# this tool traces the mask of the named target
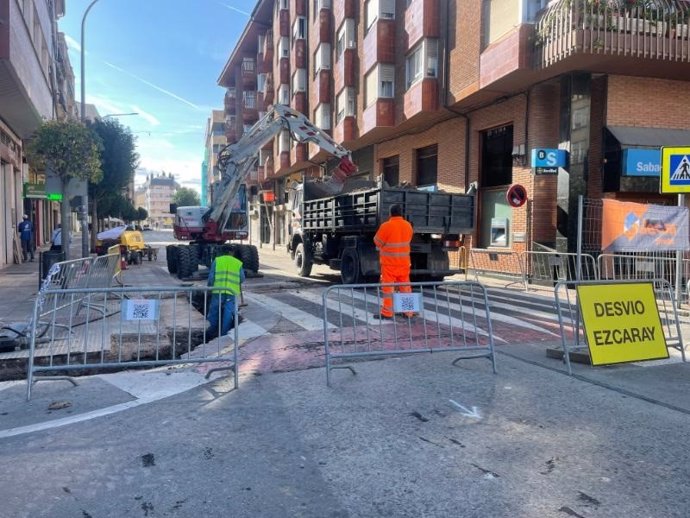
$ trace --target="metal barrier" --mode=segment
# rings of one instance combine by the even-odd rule
[[[523,267],[528,283],[544,283],[554,287],[558,281],[597,280],[599,277],[596,260],[593,256],[586,254],[581,255],[580,275],[578,277],[577,253],[546,252],[534,251],[524,251],[520,255]]]
[[[503,278],[515,279],[505,286],[507,287],[516,283],[522,284],[525,290],[527,290],[527,283],[522,260],[517,252],[472,248],[469,252],[468,270],[473,270],[475,275],[475,281],[479,281],[479,272]]]
[[[331,370],[342,368],[355,372],[351,365],[341,365],[341,361],[370,357],[406,354],[451,351],[464,353],[452,363],[464,359],[489,357],[495,374],[496,368],[491,318],[486,288],[476,282],[447,282],[439,283],[425,282],[405,284],[374,284],[340,285],[329,287],[323,293],[323,314],[327,380],[329,387]],[[388,320],[378,320],[373,317],[379,313],[382,300],[379,289],[386,286],[411,288],[411,293],[394,293],[395,318]],[[410,318],[404,317],[406,311],[417,315]]]
[[[667,253],[663,255],[645,253],[639,254],[627,253],[629,254],[601,254],[598,258],[598,266],[601,279],[616,280],[641,280],[662,279],[674,285],[677,272],[677,259]],[[681,282],[685,285],[690,278],[690,260],[682,259],[680,272],[681,276]]]
[[[577,300],[576,288],[583,285],[606,284],[601,281],[560,281],[555,288],[555,301],[561,334],[561,342],[565,361],[569,374],[572,375],[572,370],[570,358],[571,353],[588,350],[587,341]],[[674,293],[672,285],[664,279],[652,279],[660,317],[663,328],[667,346],[681,351],[682,362],[686,361],[683,341]],[[618,281],[614,284],[628,284],[639,282],[637,279],[627,281]]]
[[[230,362],[230,366],[219,366],[207,372],[207,377],[216,370],[233,369],[235,389],[238,385],[237,363],[238,315],[235,311],[234,336],[207,342],[205,318],[192,305],[192,296],[200,294],[204,305],[210,300],[210,288],[195,286],[184,287],[110,288],[91,288],[56,290],[49,289],[44,292],[42,301],[36,300],[33,313],[28,370],[27,400],[31,397],[31,388],[36,381],[44,379],[62,379],[77,384],[65,374],[74,371],[93,371],[97,370],[212,362]],[[54,376],[36,376],[47,372]],[[39,334],[38,325],[46,326]],[[38,317],[49,315],[47,321]],[[82,311],[75,311],[74,307],[81,307]]]

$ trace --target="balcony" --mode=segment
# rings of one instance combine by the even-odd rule
[[[361,137],[371,132],[378,134],[375,130],[393,127],[395,124],[395,103],[394,99],[383,98],[379,98],[364,110],[362,120]]]
[[[646,2],[631,0],[622,6],[612,0],[600,0],[596,3],[589,0],[561,0],[543,11],[535,27],[535,64],[537,68],[557,66],[569,71],[576,68],[616,73],[628,72],[641,65],[653,76],[677,78],[677,63],[690,61],[690,52],[688,22],[690,4],[682,0],[650,0]]]
[[[236,112],[236,98],[234,92],[234,88],[232,94],[230,94],[230,91],[226,92],[224,99],[224,103],[225,113],[229,115],[234,115]]]
[[[256,84],[257,69],[256,64],[256,60],[252,58],[244,58],[241,65],[241,73],[243,85],[246,87],[252,86]]]
[[[257,121],[258,116],[257,93],[256,91],[249,90],[244,92],[243,93],[242,108],[242,112],[243,120],[245,123]]]
[[[263,50],[262,52],[260,48],[260,51],[263,55],[264,65],[270,69],[272,66],[274,54],[273,43],[273,34],[272,30],[268,30],[265,34]]]
[[[440,29],[439,0],[420,0],[410,3],[405,12],[405,32],[407,36],[407,41],[408,49],[412,47],[423,38],[436,38],[440,37]]]
[[[426,77],[410,86],[404,95],[404,116],[409,119],[420,113],[427,112],[432,112],[438,109],[438,81],[436,78]]]

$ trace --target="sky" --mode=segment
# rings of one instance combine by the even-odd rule
[[[101,116],[136,112],[137,115],[117,117],[123,125],[130,128],[136,138],[141,168],[136,177],[136,184],[144,183],[146,172],[172,172],[182,186],[200,190],[206,122],[212,109],[223,109],[224,90],[216,83],[247,22],[256,2],[252,0],[97,0],[86,18],[84,43],[85,51],[85,82],[86,102],[96,106]],[[81,23],[83,15],[91,0],[66,0],[66,13],[58,22],[59,30],[65,34],[69,49],[69,56],[75,75],[75,95],[78,106],[81,99]]]

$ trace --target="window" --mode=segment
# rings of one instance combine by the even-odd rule
[[[290,105],[290,89],[289,85],[285,84],[280,84],[278,91],[278,103],[284,105]]]
[[[406,87],[408,88],[414,83],[424,77],[438,77],[438,39],[425,39],[413,49],[406,59]]]
[[[280,0],[279,5],[281,10],[286,10],[290,7],[288,5],[288,0]]]
[[[354,19],[350,18],[346,18],[337,33],[336,61],[337,61],[346,49],[352,49],[356,48],[355,23]]]
[[[384,158],[382,165],[384,181],[390,186],[393,187],[399,185],[399,156]]]
[[[395,19],[395,0],[367,0],[365,8],[365,13],[366,15],[365,22],[367,30],[373,25],[373,23],[379,19]]]
[[[243,91],[243,97],[244,107],[247,109],[256,109],[257,105],[257,91]]]
[[[513,137],[513,125],[493,129],[482,132],[481,139],[481,155],[480,184],[482,188],[510,185],[512,182],[512,159]]]
[[[437,181],[438,147],[437,145],[433,145],[418,149],[416,150],[417,165],[417,186],[427,186],[436,185]]]
[[[266,39],[266,38],[265,34],[260,34],[258,37],[258,50],[259,54],[264,52],[264,47]]]
[[[257,90],[261,92],[263,92],[265,87],[266,81],[266,75],[265,73],[261,73],[257,75]]]
[[[340,92],[336,99],[336,124],[340,123],[345,116],[355,116],[355,93],[353,87],[347,87]]]
[[[293,41],[299,39],[306,39],[306,18],[302,16],[298,16],[295,20],[293,24]]]
[[[293,73],[292,80],[292,91],[293,95],[299,92],[306,92],[306,69],[298,69]]]
[[[314,60],[314,72],[315,76],[320,70],[330,70],[331,66],[331,47],[330,43],[321,43],[317,48],[315,53]]]
[[[278,46],[278,50],[277,55],[278,59],[285,58],[289,58],[289,39],[287,36],[283,36],[279,39]]]
[[[395,65],[379,64],[370,71],[365,77],[365,105],[369,106],[379,98],[394,98],[394,87]]]
[[[259,151],[258,158],[258,165],[260,166],[264,166],[266,162],[271,155],[272,154],[272,150],[262,149]]]
[[[279,153],[288,152],[290,151],[290,133],[286,130],[282,130],[279,137],[279,142],[278,149]]]
[[[316,109],[314,113],[314,118],[317,126],[324,130],[331,130],[331,108],[330,104],[320,104]]]

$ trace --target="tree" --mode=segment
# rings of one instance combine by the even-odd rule
[[[90,183],[89,190],[93,223],[91,237],[91,249],[95,248],[98,215],[103,213],[98,209],[98,205],[114,195],[123,193],[133,178],[139,161],[139,156],[136,152],[135,139],[130,130],[120,124],[117,119],[110,118],[89,122],[89,127],[102,139],[103,147],[101,153],[103,176],[102,181]],[[126,204],[120,204],[119,213],[122,213]],[[110,213],[105,216],[116,216],[120,215]]]
[[[177,190],[173,196],[172,201],[174,203],[178,206],[200,206],[200,199],[199,194],[194,190],[186,187],[182,187]]]
[[[136,220],[139,221],[143,221],[147,219],[148,217],[148,211],[142,207],[138,207],[137,210],[137,215]]]
[[[66,194],[67,184],[71,178],[83,179],[92,182],[99,182],[102,176],[100,152],[102,147],[101,139],[81,123],[69,120],[61,121],[44,121],[34,135],[27,149],[29,160],[34,168],[41,170],[60,179],[62,194]],[[69,260],[70,227],[69,223],[70,209],[69,200],[65,197],[61,203],[61,216],[65,257]]]

